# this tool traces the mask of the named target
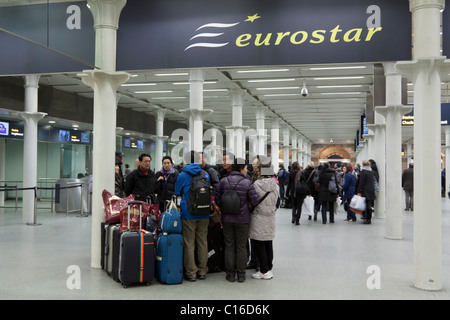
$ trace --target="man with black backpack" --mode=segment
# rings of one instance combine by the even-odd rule
[[[208,254],[207,237],[210,214],[211,199],[210,180],[208,173],[201,169],[200,165],[201,161],[198,151],[191,151],[183,155],[183,158],[186,165],[178,176],[175,186],[176,195],[181,196],[181,205],[182,233],[184,241],[184,251],[183,256],[186,279],[191,282],[196,281],[196,278],[205,279],[207,271]]]

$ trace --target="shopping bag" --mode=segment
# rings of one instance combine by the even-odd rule
[[[366,208],[366,198],[358,195],[354,195],[350,203],[350,210],[358,214],[362,214],[365,212]]]
[[[102,196],[104,205],[105,215],[105,224],[108,225],[112,224],[116,224],[120,222],[121,214],[122,212],[127,213],[127,206],[129,201],[134,201],[134,197],[135,196],[131,195],[125,198],[121,198],[113,194],[106,189],[102,191]]]
[[[304,200],[302,205],[301,212],[302,214],[312,216],[314,213],[314,198],[311,196],[307,196]]]

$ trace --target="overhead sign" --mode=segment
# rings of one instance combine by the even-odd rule
[[[441,106],[441,125],[450,125],[450,103],[442,103]],[[402,116],[402,126],[413,126],[414,124],[414,109],[409,113],[407,114]]]
[[[129,0],[121,14],[118,37],[117,69],[122,70],[137,70],[141,69],[265,65],[337,63],[411,60],[411,17],[408,1],[374,0],[295,0],[264,1],[258,0],[192,0],[188,1],[172,0]]]
[[[0,75],[66,72],[76,72],[93,68],[95,57],[95,34],[92,14],[86,5],[86,1],[8,6],[0,7]]]

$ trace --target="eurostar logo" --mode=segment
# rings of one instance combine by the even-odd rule
[[[213,23],[208,23],[201,26],[195,30],[198,31],[204,29],[208,29],[212,30],[220,32],[214,32],[200,33],[192,37],[190,40],[191,41],[198,38],[215,38],[224,35],[225,33],[220,31],[225,31],[225,29],[231,28],[236,26],[240,24],[240,22],[230,23],[219,23],[211,22]],[[184,51],[186,51],[192,48],[198,47],[209,48],[216,48],[223,47],[229,44],[229,42],[223,43],[198,42],[187,47]],[[257,19],[262,18],[257,13],[252,16],[247,16],[247,19],[243,22],[253,22]]]
[[[368,22],[373,20],[373,15],[367,19],[367,28],[355,28],[347,30],[343,30],[339,24],[331,30],[320,29],[311,31],[301,30],[272,33],[258,33],[254,34],[246,33],[239,35],[235,38],[234,45],[239,48],[250,46],[261,47],[278,46],[286,44],[295,45],[307,44],[314,45],[325,43],[330,43],[332,44],[340,42],[348,43],[357,42],[371,42],[377,32],[381,32],[383,28],[377,23]],[[202,25],[195,30],[197,31],[207,29],[214,32],[205,32],[199,33],[193,36],[190,41],[201,38],[216,38],[224,35],[226,30],[235,27],[242,22],[227,23],[219,23],[213,22]],[[184,51],[194,48],[218,48],[227,46],[231,42],[211,42],[202,41],[187,46]],[[253,23],[262,17],[257,13],[248,17],[243,22],[249,23]]]

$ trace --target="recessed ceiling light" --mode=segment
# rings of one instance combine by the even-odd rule
[[[168,99],[166,100],[175,99],[186,99],[186,97],[154,97],[152,99],[157,100]]]
[[[276,72],[286,72],[290,70],[288,69],[267,69],[263,70],[238,70],[237,73],[259,73]]]
[[[256,88],[256,90],[261,90],[259,91],[268,90],[287,90],[300,89],[300,87],[272,87],[270,88]]]
[[[162,91],[136,91],[133,93],[140,94],[145,94],[160,93],[171,93],[174,91],[170,90],[164,90]]]
[[[362,87],[362,85],[336,85],[332,86],[317,86],[315,87],[321,89],[330,88],[355,88]]]
[[[321,77],[313,78],[313,80],[348,80],[359,79],[363,79],[366,77],[362,76],[345,76],[343,77]]]
[[[181,76],[188,75],[188,73],[158,73],[160,74],[155,74],[155,76]]]
[[[124,87],[139,86],[154,86],[158,84],[155,83],[128,83],[120,85]]]
[[[345,66],[341,67],[312,67],[307,69],[313,71],[326,70],[340,70],[357,69],[364,69],[367,67],[365,66]]]
[[[48,123],[52,124],[56,123],[56,121],[50,120],[49,119]]]
[[[287,78],[285,79],[264,79],[252,80],[248,80],[248,82],[254,83],[271,82],[283,82],[296,81],[296,79],[294,78]]]

